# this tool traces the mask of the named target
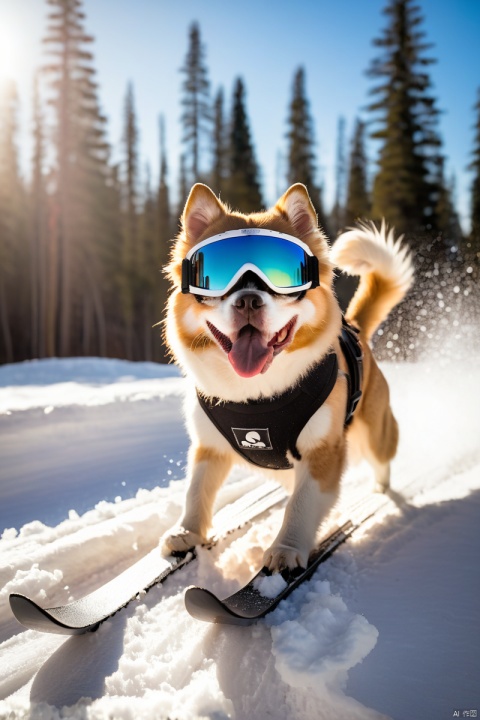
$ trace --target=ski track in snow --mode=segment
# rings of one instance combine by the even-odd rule
[[[262,622],[247,628],[208,625],[191,619],[183,607],[183,590],[187,584],[204,585],[223,598],[233,592],[259,568],[263,551],[281,524],[282,510],[272,510],[267,518],[237,532],[210,551],[199,550],[199,560],[140,597],[90,635],[68,638],[23,630],[10,613],[7,594],[15,590],[51,606],[83,596],[156,546],[160,534],[178,518],[184,490],[184,464],[188,443],[182,424],[181,400],[185,384],[174,367],[91,359],[40,361],[0,367],[0,609],[0,718],[71,719],[180,719],[371,720],[381,718],[432,720],[453,717],[454,710],[480,709],[480,646],[478,549],[480,545],[480,365],[466,360],[460,373],[457,365],[384,365],[401,431],[401,444],[392,475],[393,492],[385,510],[345,544],[313,576]],[[227,504],[260,481],[245,469],[236,468],[220,494],[218,505]],[[338,517],[349,498],[367,490],[373,480],[364,465],[347,471]]]

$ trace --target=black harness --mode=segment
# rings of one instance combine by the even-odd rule
[[[330,352],[305,375],[297,385],[272,398],[253,400],[242,403],[223,401],[218,398],[206,398],[197,390],[198,399],[203,410],[236,452],[249,462],[264,468],[277,469],[288,469],[293,467],[287,456],[288,450],[297,461],[302,458],[295,444],[301,431],[312,416],[324,403],[332,391],[338,377],[338,360],[335,352]],[[345,425],[349,425],[362,394],[363,356],[357,330],[344,320],[339,340],[348,368],[348,392]]]
[[[347,380],[348,386],[347,407],[345,425],[348,426],[353,419],[353,415],[362,395],[363,371],[363,351],[358,337],[359,329],[348,323],[342,316],[342,330],[339,339],[340,344],[348,369]]]

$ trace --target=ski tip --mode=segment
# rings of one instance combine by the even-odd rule
[[[45,619],[41,608],[34,602],[28,598],[20,594],[13,593],[9,595],[9,601],[11,609],[15,617],[21,624],[30,629],[36,629],[37,622]]]
[[[16,619],[25,627],[29,629],[55,634],[68,635],[77,635],[96,628],[98,623],[94,626],[85,628],[81,627],[72,627],[63,623],[53,616],[49,611],[42,608],[32,600],[20,594],[12,593],[9,597],[10,607]]]
[[[196,619],[206,622],[244,626],[252,624],[255,620],[254,618],[243,617],[235,613],[231,610],[211,592],[205,589],[197,587],[189,587],[185,593],[185,606],[190,615]]]

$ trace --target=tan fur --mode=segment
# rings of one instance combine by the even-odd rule
[[[195,448],[194,452],[193,463],[199,463],[204,461],[211,462],[215,462],[217,463],[226,462],[227,459],[224,453],[221,453],[216,450],[212,448],[200,446]]]
[[[362,277],[359,285],[346,313],[346,319],[362,329],[363,334],[367,341],[371,339],[375,331],[388,315],[392,308],[403,299],[404,291],[387,280],[373,273]]]
[[[189,331],[181,321],[188,309],[199,318],[205,313],[206,308],[192,300],[191,296],[178,293],[172,306],[171,311],[174,317],[178,327],[178,331],[182,342],[187,346],[199,351],[203,351],[214,345],[213,339],[204,332],[197,332],[193,333]]]
[[[299,377],[332,348],[337,354],[340,371],[334,388],[324,405],[310,420],[298,440],[303,459],[293,462],[293,471],[273,471],[273,475],[293,488],[280,531],[272,546],[265,551],[264,562],[274,571],[306,564],[318,525],[336,501],[347,451],[369,460],[375,472],[377,490],[388,488],[390,460],[395,456],[398,440],[398,428],[390,407],[388,386],[371,352],[368,341],[377,326],[406,292],[412,279],[412,267],[406,252],[384,227],[379,232],[374,226],[364,225],[341,236],[336,242],[331,261],[327,240],[317,225],[316,216],[305,188],[298,184],[291,187],[270,210],[249,215],[230,211],[205,185],[195,185],[189,197],[182,218],[182,229],[175,243],[167,270],[172,284],[165,332],[173,355],[202,392],[235,402],[276,395],[296,383]],[[234,341],[238,332],[230,318],[233,306],[228,295],[205,304],[197,302],[192,295],[180,293],[181,262],[191,247],[216,234],[249,227],[270,229],[299,237],[308,244],[319,260],[320,285],[298,300],[287,297],[273,299],[266,292],[262,309],[266,319],[257,328],[265,342],[296,316],[293,336],[269,365],[243,378],[237,375],[227,358],[227,353],[212,336],[207,320]],[[211,522],[214,499],[233,462],[241,460],[205,415],[193,397],[187,413],[192,443],[189,459],[189,485],[182,519],[163,539],[164,551],[181,550],[205,541]],[[347,394],[347,365],[340,348],[341,313],[332,288],[334,263],[361,277],[360,285],[347,311],[347,318],[359,327],[364,357],[363,394],[349,429],[344,428]]]
[[[322,492],[328,493],[333,492],[338,490],[346,456],[345,440],[342,438],[333,443],[322,442],[319,446],[312,451],[305,454],[305,458],[312,476],[318,482]]]
[[[312,476],[319,484],[322,491],[327,493],[338,492],[341,478],[346,458],[346,437],[342,424],[334,421],[328,435],[321,440],[317,446],[304,453],[305,458]],[[346,379],[340,377],[325,404],[330,410],[335,419],[344,417],[347,397],[347,386]],[[340,358],[339,346],[335,348]]]
[[[324,287],[322,285],[311,292],[311,301],[315,307],[315,321],[311,323],[307,323],[300,327],[297,332],[291,345],[287,348],[285,352],[290,353],[309,346],[313,343],[318,336],[322,333],[329,335],[333,341],[337,334],[338,322],[335,311],[337,307],[336,301],[329,286]]]
[[[172,534],[176,535],[176,546],[169,548],[182,551],[191,547],[192,536],[198,540],[198,544],[204,542],[212,523],[212,517],[213,505],[216,495],[232,466],[233,458],[231,454],[222,454],[211,448],[199,447],[191,447],[189,458],[189,474],[197,473],[205,481],[191,484],[187,492],[186,503],[187,507],[181,524]]]
[[[357,420],[366,427],[369,447],[379,462],[387,462],[395,456],[398,442],[398,427],[390,408],[389,388],[384,376],[378,366],[368,345],[364,344],[364,374],[365,378],[363,396],[358,409]]]
[[[390,397],[388,385],[374,358],[370,348],[364,339],[364,381],[363,394],[356,412],[356,416],[349,430],[348,439],[353,456],[357,459],[363,457],[370,462],[375,472],[375,490],[384,491],[388,488],[389,466],[397,451],[399,433],[398,426],[390,406]]]
[[[336,241],[332,250],[332,258],[336,265],[349,274],[360,276],[360,283],[345,316],[360,327],[367,340],[371,338],[376,329],[387,316],[394,306],[402,300],[413,282],[413,266],[407,245],[402,245],[402,237],[395,240],[393,230],[388,228],[383,221],[379,230],[373,223],[360,223],[357,228],[353,228],[342,234]]]

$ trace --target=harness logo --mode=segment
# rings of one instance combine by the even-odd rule
[[[272,450],[273,448],[271,442],[268,428],[235,428],[231,427],[232,431],[239,447],[243,449],[249,449]]]

